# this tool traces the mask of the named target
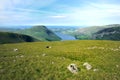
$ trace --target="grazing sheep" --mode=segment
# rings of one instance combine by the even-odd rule
[[[93,67],[88,63],[86,62],[82,65],[85,66],[87,70],[89,70]]]
[[[46,46],[46,48],[51,48],[51,46]]]
[[[16,48],[12,51],[16,51],[15,52],[19,50]]]
[[[67,67],[69,71],[75,74],[78,72],[78,68],[77,68],[76,64],[71,64]]]

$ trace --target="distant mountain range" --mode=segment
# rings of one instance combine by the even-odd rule
[[[120,40],[120,24],[111,24],[113,25],[98,26],[94,26],[82,28],[66,27],[68,28],[60,27],[56,28],[58,27],[52,28],[52,26],[49,30],[47,27],[43,26],[35,26],[23,29],[7,28],[0,28],[0,43],[9,43],[22,42],[26,42],[43,41],[60,41],[61,39],[58,35],[54,34],[57,32],[58,33],[67,34],[75,37],[76,39],[81,40]]]
[[[26,35],[19,34],[15,33],[7,32],[0,32],[0,44],[7,43],[13,43],[26,42],[33,42],[38,41],[38,40],[30,36]]]
[[[51,28],[50,28],[53,32],[58,33],[66,34],[70,35],[74,35],[74,34],[78,28],[74,27],[70,27],[72,26],[68,27],[59,27],[53,28],[55,27]]]

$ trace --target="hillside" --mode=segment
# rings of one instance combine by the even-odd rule
[[[120,78],[120,41],[107,41],[87,40],[85,41],[82,40],[78,41],[66,41],[46,42],[40,42],[26,43],[10,44],[0,45],[0,80],[119,80]],[[70,72],[67,68],[69,64],[73,63],[75,63],[78,68],[79,69],[77,74],[74,74]],[[89,70],[85,70],[87,69],[82,65],[86,62],[88,62],[92,67],[93,68]],[[51,48],[46,48],[46,46],[51,46]],[[14,51],[15,48],[19,49],[17,50],[19,51]]]
[[[60,41],[61,39],[55,34],[50,30],[48,29],[44,26],[35,26],[31,28],[18,31],[16,32],[18,33],[25,34],[33,37],[39,40],[44,41]]]
[[[111,24],[111,25],[97,26],[93,26],[79,29],[76,31],[75,38],[78,39],[82,40],[83,39],[94,39],[93,36],[94,33],[98,33],[97,32],[106,28],[116,27],[120,27],[120,24]]]
[[[38,40],[29,36],[15,33],[7,32],[0,32],[0,44],[5,43],[12,43],[25,42],[31,42],[38,41]]]
[[[94,36],[94,39],[107,40],[120,40],[120,26],[118,27],[116,27],[106,28],[95,33],[94,32],[93,38]]]
[[[53,28],[55,27],[51,28],[53,27],[50,28],[53,32],[58,33],[66,34],[71,35],[73,36],[76,31],[78,28],[72,27],[70,26],[66,27],[62,26],[64,27],[57,26],[59,27]]]

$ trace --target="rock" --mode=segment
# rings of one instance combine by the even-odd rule
[[[92,66],[88,63],[86,62],[82,65],[85,66],[87,70],[93,69],[92,68]]]
[[[98,69],[93,69],[94,72],[98,71]]]
[[[77,68],[76,64],[70,64],[67,68],[70,72],[76,74],[78,72],[78,68]]]
[[[51,48],[51,46],[46,46],[46,48]]]
[[[45,52],[43,55],[42,53],[42,56],[46,56]]]
[[[16,48],[12,50],[15,51],[15,52],[19,50]]]

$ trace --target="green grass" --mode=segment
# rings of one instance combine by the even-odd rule
[[[36,39],[40,40],[41,41],[59,41],[62,39],[59,37],[46,27],[41,25],[42,26],[35,26],[31,28],[25,29],[18,31],[15,32],[18,33],[19,33],[31,36]]]
[[[119,80],[120,78],[120,41],[102,41],[92,40],[83,40],[79,41],[64,41],[58,42],[60,41],[52,42],[38,42],[28,43],[8,44],[1,44],[0,47],[0,80]],[[70,72],[67,68],[68,65],[72,63],[74,63],[80,68],[78,74],[74,74]],[[87,62],[92,65],[93,69],[92,69],[90,70],[89,71],[84,68],[83,63],[86,62]],[[14,47],[18,49],[18,51],[13,51]],[[52,47],[53,48],[46,48],[48,45]],[[98,69],[98,71],[94,72],[93,70],[94,69]],[[45,56],[42,55],[45,54]]]
[[[31,42],[40,41],[30,36],[26,35],[20,34],[9,32],[0,32],[0,44],[10,43],[14,43],[27,42]]]

